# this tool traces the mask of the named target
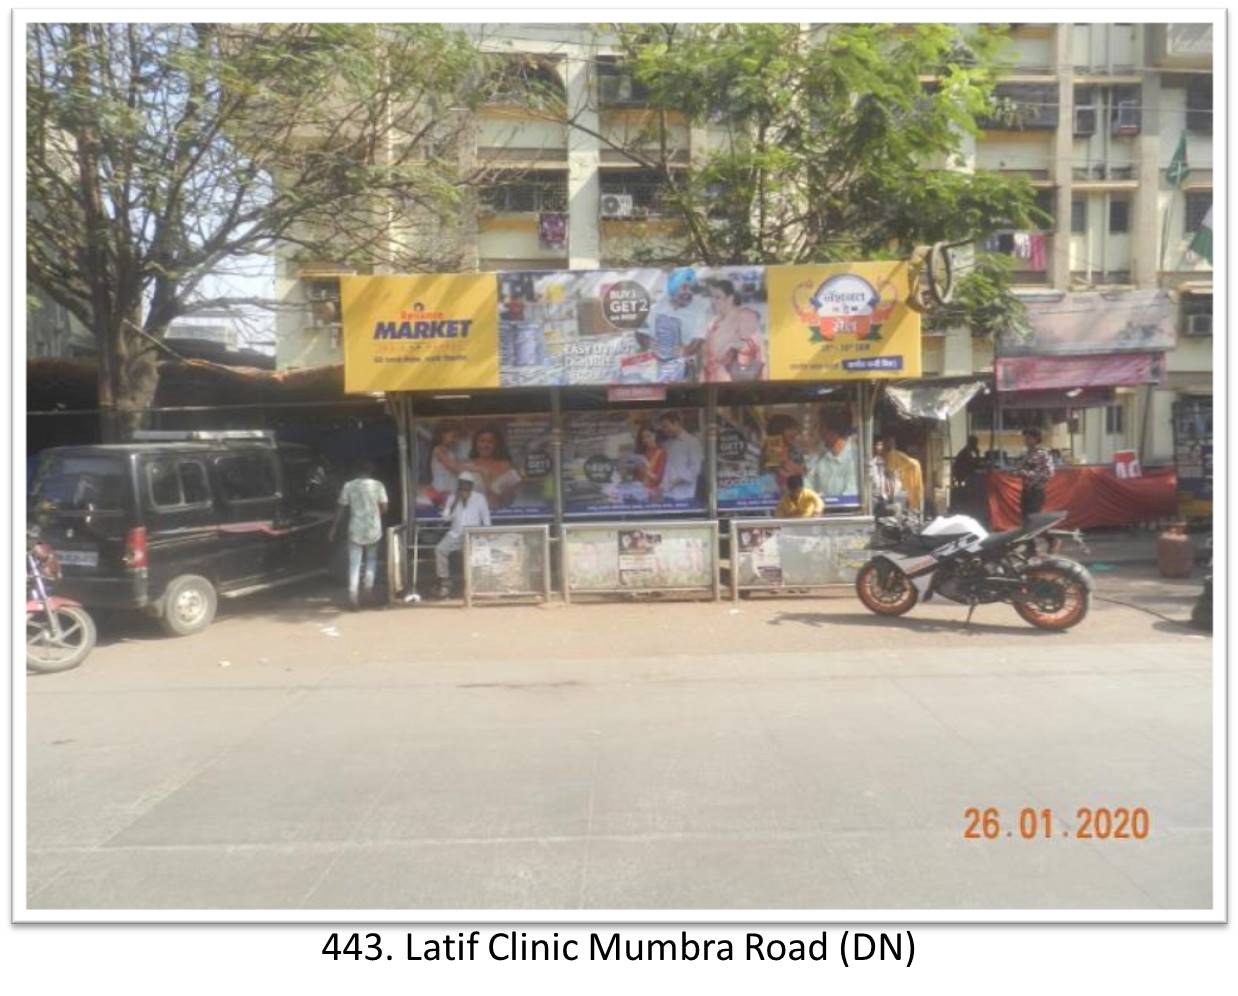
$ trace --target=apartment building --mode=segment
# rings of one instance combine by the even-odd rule
[[[1164,382],[1155,388],[1118,388],[1106,407],[1048,414],[1006,412],[1005,424],[1014,429],[1030,419],[1068,415],[1056,444],[1082,462],[1107,462],[1118,449],[1141,448],[1146,464],[1172,459],[1171,405],[1178,397],[1212,393],[1212,264],[1188,249],[1212,205],[1212,32],[1210,24],[1125,24],[1018,24],[1010,26],[1009,68],[998,93],[1018,111],[1019,127],[987,130],[966,148],[967,167],[1025,176],[1037,189],[1039,205],[1054,219],[1043,231],[998,233],[987,248],[1012,254],[1018,293],[1046,312],[1070,310],[1071,295],[1102,289],[1118,300],[1124,292],[1164,288],[1174,300],[1178,335]],[[476,119],[476,156],[493,170],[494,182],[478,200],[461,246],[465,267],[486,270],[590,268],[623,264],[637,241],[648,244],[672,223],[661,215],[654,180],[606,142],[637,129],[645,110],[640,89],[585,25],[506,25],[475,29],[479,43],[489,51],[520,54],[523,70],[559,92],[580,129],[543,117],[517,102],[485,107]],[[285,261],[277,268],[277,292],[288,308],[279,318],[277,360],[281,368],[341,363],[337,268],[329,262],[295,265]],[[987,375],[993,371],[993,345],[959,330],[924,337],[925,376]],[[684,163],[709,148],[710,131],[682,124],[675,144]],[[984,411],[959,413],[948,434],[956,444],[970,431],[992,429]],[[1016,448],[1017,431],[997,443]],[[932,446],[941,456],[945,437]]]

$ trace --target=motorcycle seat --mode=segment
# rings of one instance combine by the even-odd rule
[[[915,545],[924,550],[932,550],[951,542],[959,540],[972,534],[963,532],[953,534],[917,535],[914,539]]]
[[[992,533],[981,543],[981,549],[986,551],[1010,543],[1026,532],[1021,526],[1020,528]]]

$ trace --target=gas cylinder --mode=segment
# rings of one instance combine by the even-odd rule
[[[1184,578],[1192,576],[1194,562],[1194,548],[1186,532],[1184,523],[1177,523],[1172,525],[1157,538],[1157,557],[1159,570],[1162,576],[1169,578]]]

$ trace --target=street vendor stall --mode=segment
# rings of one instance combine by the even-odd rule
[[[1144,467],[1139,478],[1120,478],[1112,465],[1063,467],[1058,468],[1046,487],[1044,512],[1066,510],[1068,515],[1061,528],[1074,529],[1129,525],[1159,521],[1174,517],[1177,509],[1177,476],[1173,467]],[[993,530],[1013,529],[1021,524],[1020,501],[1022,482],[1017,474],[991,470],[988,477],[988,508],[990,525]]]

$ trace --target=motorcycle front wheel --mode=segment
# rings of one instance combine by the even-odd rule
[[[1016,611],[1028,623],[1045,630],[1060,631],[1073,627],[1084,619],[1089,610],[1091,594],[1086,583],[1066,569],[1053,565],[1031,567],[1025,572],[1024,578],[1029,594],[1014,604]]]
[[[882,570],[875,561],[869,561],[861,569],[857,577],[855,587],[858,596],[867,609],[879,615],[900,616],[913,608],[919,598],[916,588],[902,571],[890,566]]]
[[[97,635],[94,621],[84,609],[74,606],[62,606],[49,611],[55,613],[60,632],[59,638],[55,635],[49,619],[44,613],[28,613],[26,619],[27,669],[41,673],[50,673],[68,670],[78,666],[94,647]]]

